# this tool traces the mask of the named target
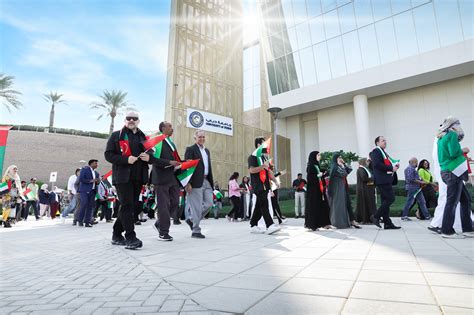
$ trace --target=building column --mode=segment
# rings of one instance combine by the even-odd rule
[[[366,95],[357,95],[353,97],[354,111],[354,115],[355,119],[356,131],[358,143],[358,155],[362,157],[368,157],[371,147],[370,143],[371,143],[369,128],[368,100]]]

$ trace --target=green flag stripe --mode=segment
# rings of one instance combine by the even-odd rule
[[[177,176],[179,180],[185,179],[186,177],[191,176],[194,172],[196,168],[197,167],[192,167],[190,168],[185,170],[180,174]]]
[[[163,142],[161,142],[156,145],[155,146],[155,151],[153,155],[156,158],[160,158],[161,156],[162,146]]]
[[[5,154],[6,146],[0,146],[0,168],[1,174],[3,174],[3,170],[4,158]]]

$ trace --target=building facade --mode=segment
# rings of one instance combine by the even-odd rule
[[[433,140],[437,128],[447,115],[460,117],[466,133],[463,145],[474,149],[474,115],[473,92],[474,83],[472,2],[465,0],[333,0],[259,0],[258,4],[262,22],[261,47],[268,84],[269,105],[283,109],[278,122],[280,134],[291,139],[292,174],[304,171],[308,154],[314,150],[325,151],[342,150],[354,152],[365,157],[374,146],[373,139],[383,134],[388,140],[388,151],[405,166],[412,156],[431,160]]]

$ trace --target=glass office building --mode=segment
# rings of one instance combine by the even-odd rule
[[[405,164],[411,156],[430,159],[433,133],[447,115],[459,116],[467,130],[466,145],[473,147],[474,128],[473,79],[473,2],[467,0],[260,0],[255,2],[259,9],[261,19],[260,48],[264,61],[260,66],[265,69],[270,107],[280,107],[279,133],[291,139],[292,173],[304,172],[307,156],[313,150],[324,151],[344,149],[366,157],[373,146],[373,139],[380,134],[388,138],[390,151]]]

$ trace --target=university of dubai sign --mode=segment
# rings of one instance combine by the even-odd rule
[[[228,117],[218,115],[190,108],[187,108],[187,113],[186,126],[189,128],[199,129],[207,131],[212,132],[233,136],[233,119]]]

